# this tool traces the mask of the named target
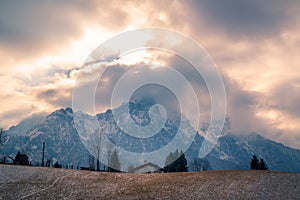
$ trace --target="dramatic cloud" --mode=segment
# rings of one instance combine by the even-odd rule
[[[191,37],[205,47],[218,67],[224,79],[227,96],[227,113],[231,121],[233,133],[238,134],[257,132],[267,137],[294,147],[300,148],[300,138],[298,130],[300,129],[300,57],[300,7],[298,1],[261,0],[195,1],[131,1],[127,2],[115,0],[111,1],[98,0],[88,1],[75,0],[53,1],[2,1],[0,7],[0,126],[7,128],[35,112],[45,111],[50,112],[61,107],[71,106],[73,87],[85,88],[97,75],[99,68],[90,68],[85,72],[83,82],[76,82],[80,68],[89,54],[103,41],[120,32],[142,27],[159,27],[172,29]],[[144,63],[149,59],[171,66],[187,77],[196,91],[203,116],[209,120],[211,106],[210,97],[204,81],[193,69],[188,62],[178,57],[161,52],[157,52],[144,60],[134,61],[138,54],[134,54],[126,59],[114,64],[104,75],[100,81],[96,91],[96,111],[103,111],[110,106],[110,98],[114,85],[127,70]],[[197,52],[184,45],[178,45],[177,49],[185,49],[190,56],[197,56]],[[155,44],[158,40],[146,41],[148,44]],[[164,42],[169,42],[172,38],[164,38]],[[142,54],[150,55],[150,51]],[[164,36],[157,36],[160,40]]]
[[[77,39],[84,34],[84,29],[88,27],[88,26],[100,24],[105,27],[115,30],[121,30],[129,21],[129,15],[123,10],[124,6],[116,6],[116,3],[112,1],[108,2],[104,1],[92,1],[86,2],[78,0],[74,1],[70,1],[43,1],[39,2],[33,1],[9,1],[1,2],[0,11],[1,15],[0,22],[0,44],[8,51],[13,54],[15,59],[19,59],[25,56],[36,56],[43,54],[47,51],[53,52],[61,49],[64,45],[68,45],[72,41]]]
[[[256,0],[249,1],[243,0],[234,0],[224,1],[220,0],[214,1],[201,1],[192,1],[192,3],[188,5],[192,11],[193,21],[196,28],[198,24],[205,23],[206,26],[226,34],[229,37],[235,40],[239,40],[245,38],[260,38],[271,37],[280,33],[286,29],[292,27],[299,22],[297,21],[297,17],[299,10],[298,2],[290,0],[286,1],[274,0],[268,0],[264,1]]]
[[[293,81],[289,80],[288,82],[284,82],[274,87],[270,97],[270,101],[269,103],[271,108],[274,109],[279,110],[289,115],[294,118],[300,118],[300,79]]]

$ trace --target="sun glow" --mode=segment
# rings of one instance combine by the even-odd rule
[[[20,64],[18,68],[21,73],[26,74],[24,75],[33,73],[37,70],[42,69],[58,68],[67,69],[71,69],[79,67],[83,64],[88,55],[100,44],[107,39],[112,36],[112,33],[100,28],[86,28],[82,37],[78,40],[74,40],[65,48],[58,52],[52,54],[48,54],[42,57],[36,59],[30,62]]]
[[[266,119],[270,122],[270,124],[280,130],[297,130],[300,128],[298,119],[295,119],[283,113],[276,110],[265,110],[258,112],[256,115],[261,118]]]

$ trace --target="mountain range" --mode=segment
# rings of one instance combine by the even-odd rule
[[[17,125],[10,128],[4,134],[4,142],[0,154],[12,157],[19,151],[28,155],[32,164],[40,165],[42,160],[42,144],[44,141],[46,145],[45,152],[45,160],[57,161],[64,166],[88,166],[91,154],[82,136],[77,130],[74,121],[75,114],[71,108],[57,110],[50,114],[36,114],[22,121]],[[235,135],[231,134],[229,129],[229,133],[225,134],[219,138],[218,142],[209,154],[205,158],[209,163],[210,169],[215,170],[240,169],[250,169],[250,162],[253,155],[265,160],[270,170],[292,172],[300,172],[300,150],[291,148],[271,140],[267,139],[260,135],[255,133]],[[178,122],[174,119],[167,119],[158,134],[147,138],[137,138],[127,134],[123,130],[119,128],[113,116],[113,111],[109,109],[105,112],[93,116],[83,113],[79,114],[83,121],[92,118],[97,119],[101,127],[100,134],[104,134],[117,146],[127,151],[139,153],[147,152],[151,152],[164,147],[173,139],[178,131]],[[147,102],[130,102],[129,105],[131,118],[135,121],[137,125],[143,126],[148,124],[151,120],[148,114],[149,109],[151,105]],[[200,134],[196,133],[185,153],[191,171],[192,169],[192,162],[199,154],[199,150],[204,139]],[[144,160],[135,160],[134,158],[123,160],[120,154],[121,169],[127,172],[127,168],[132,165],[137,166],[144,162]],[[189,124],[188,121],[183,120],[184,127],[180,134],[186,135],[189,131],[196,132]],[[164,163],[166,157],[160,157],[158,163]],[[123,108],[129,104],[123,104],[118,110],[123,113]]]

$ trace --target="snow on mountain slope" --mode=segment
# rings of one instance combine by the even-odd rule
[[[15,156],[18,150],[28,154],[33,164],[41,163],[42,149],[42,142],[46,143],[45,159],[58,160],[63,166],[67,165],[80,166],[88,166],[88,157],[90,154],[82,142],[82,135],[79,135],[75,126],[72,108],[68,108],[58,110],[47,116],[41,116],[27,119],[23,121],[18,125],[9,129],[5,134],[5,142],[1,153],[5,155]],[[250,160],[254,154],[265,160],[271,170],[300,172],[300,150],[287,147],[283,145],[267,139],[259,135],[253,133],[249,135],[226,135],[221,137],[216,145],[206,158],[209,162],[212,169],[249,169]],[[139,153],[146,152],[151,152],[161,148],[168,144],[175,136],[178,130],[178,121],[168,119],[159,133],[149,138],[136,138],[123,132],[115,123],[111,109],[105,112],[92,116],[82,113],[82,118],[86,120],[90,118],[97,119],[101,128],[101,133],[106,134],[109,139],[116,145],[126,150]],[[189,147],[185,153],[190,166],[193,159],[198,156],[199,150],[204,139],[200,134],[196,134]],[[131,118],[137,121],[138,124],[143,125],[149,123],[149,117],[147,113],[147,106],[139,104],[137,108],[132,104],[134,110],[130,112],[135,116]],[[120,162],[123,170],[127,170],[127,167],[132,164],[136,166],[145,161],[134,159]],[[183,121],[182,135],[197,132],[189,125],[188,121]],[[164,163],[165,157],[156,158],[160,163]],[[88,135],[86,135],[86,140],[89,140]],[[183,139],[183,143],[189,140]]]
[[[260,158],[262,158],[266,161],[268,165],[271,170],[283,171],[294,172],[300,172],[300,150],[294,149],[275,142],[267,139],[257,134],[253,133],[252,134],[235,136],[237,135],[226,135],[219,139],[219,143],[208,156],[207,158],[213,165],[215,169],[250,169],[250,160],[254,154]]]
[[[17,154],[17,150],[27,154],[33,164],[41,164],[42,158],[42,144],[44,141],[46,145],[45,158],[45,163],[47,159],[54,161],[56,160],[63,164],[76,165],[80,165],[86,163],[87,157],[89,154],[82,144],[76,131],[73,125],[73,112],[71,108],[57,110],[44,118],[40,118],[40,121],[36,121],[34,125],[30,123],[30,128],[21,129],[17,126],[18,129],[13,128],[5,132],[4,139],[5,139],[4,146],[1,153],[13,157]],[[18,134],[15,130],[21,131]]]
[[[33,115],[21,121],[17,126],[13,126],[9,129],[10,135],[21,135],[29,132],[36,127],[36,126],[44,121],[47,115],[47,113],[36,113],[38,114],[33,114]]]

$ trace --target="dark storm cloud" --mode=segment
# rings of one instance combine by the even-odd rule
[[[294,118],[300,118],[300,80],[295,80],[293,81],[289,80],[288,82],[280,83],[282,84],[278,85],[272,90],[269,102],[269,106],[274,109],[279,110],[285,113]]]
[[[55,87],[57,88],[47,89],[43,89],[45,88],[39,89],[34,90],[30,93],[34,96],[41,101],[47,102],[48,103],[59,108],[71,107],[72,105],[72,88],[70,87]]]
[[[260,94],[257,92],[246,91],[241,89],[240,86],[233,81],[228,78],[229,77],[223,76],[223,78],[226,77],[225,82],[227,90],[226,88],[226,90],[229,95],[230,100],[232,105],[238,108],[242,108],[243,109],[248,108],[248,109],[257,104],[259,101]]]
[[[192,0],[188,6],[191,10],[192,20],[195,28],[198,29],[197,24],[206,23],[206,28],[208,27],[221,32],[225,32],[228,36],[235,39],[250,38],[261,38],[276,35],[286,28],[293,26],[293,23],[297,22],[295,16],[297,9],[299,12],[299,2],[291,0],[284,1],[278,0],[267,0],[263,1],[259,0],[216,0],[211,1],[205,0],[199,0],[201,1]]]
[[[96,109],[99,111],[103,110],[103,108],[110,108],[112,92],[114,88],[114,87],[117,82],[130,66],[121,66],[117,64],[110,67],[103,73],[102,77],[99,82],[97,87],[95,96],[96,100]]]
[[[264,95],[258,92],[254,92],[245,90],[229,76],[221,72],[224,85],[226,93],[226,98],[227,114],[230,119],[232,125],[232,129],[230,131],[236,134],[242,134],[254,132],[258,132],[262,130],[270,130],[274,129],[267,124],[267,123],[256,116],[256,113],[263,101]],[[199,73],[195,70],[191,64],[184,60],[176,56],[169,57],[169,66],[171,66],[185,76],[192,85],[197,95],[199,102],[200,108],[202,115],[207,122],[209,121],[212,107],[211,102],[211,97],[207,88],[207,86],[204,80]]]
[[[139,63],[134,65],[122,65],[116,64],[109,67],[103,74],[101,78],[97,87],[95,96],[96,100],[96,109],[99,111],[104,109],[102,108],[109,108],[111,105],[111,100],[113,91],[115,88],[117,83],[126,72],[135,67],[141,66],[145,64],[143,63]],[[157,103],[161,103],[166,105],[168,101],[169,105],[167,106],[176,105],[170,102],[168,98],[170,95],[170,91],[166,91],[164,89],[160,88],[155,85],[147,84],[149,85],[144,85],[138,88],[133,95],[132,98],[135,99],[135,98],[139,99],[145,98],[151,96],[154,98]],[[130,83],[124,83],[127,84],[130,89],[133,85]],[[163,70],[158,73],[165,73]],[[122,96],[126,94],[121,94]]]
[[[226,90],[227,100],[227,113],[230,119],[232,126],[232,132],[236,134],[245,134],[253,132],[259,132],[266,129],[272,129],[272,127],[267,127],[269,126],[266,122],[261,120],[256,116],[256,112],[258,111],[261,100],[263,98],[261,93],[244,90],[235,82],[227,76],[223,75]]]
[[[2,96],[3,110],[0,115],[1,123],[13,124],[18,120],[27,116],[30,111],[40,111],[44,106],[53,109],[72,105],[72,84],[78,70],[68,66],[52,66],[48,69],[35,67],[33,72],[24,76],[23,72],[6,76],[3,68],[13,68],[18,64],[24,62],[28,67],[34,65],[31,60],[54,54],[60,54],[59,50],[68,48],[69,43],[79,41],[83,38],[85,29],[101,28],[105,32],[119,32],[128,27],[147,26],[163,27],[177,30],[189,35],[201,42],[214,57],[223,74],[227,97],[227,108],[234,132],[240,134],[263,130],[266,132],[257,132],[269,138],[279,137],[283,130],[276,129],[276,123],[283,119],[275,119],[273,124],[267,124],[274,119],[257,117],[257,111],[266,112],[273,109],[292,118],[299,119],[300,115],[300,80],[291,79],[287,76],[281,78],[287,81],[281,85],[274,85],[272,90],[257,92],[250,91],[259,82],[270,84],[277,83],[276,76],[272,77],[272,71],[277,69],[272,67],[265,69],[264,64],[274,65],[284,63],[285,69],[279,69],[284,75],[292,60],[298,65],[297,53],[299,40],[298,34],[300,6],[298,0],[234,0],[148,1],[144,2],[138,1],[94,0],[90,1],[75,0],[55,1],[48,0],[40,1],[10,1],[0,1],[0,50],[1,72],[0,77],[3,81],[3,89],[14,90],[11,97]],[[174,59],[170,59],[168,64],[177,70],[190,81],[199,99],[201,113],[206,112],[209,120],[209,112],[211,108],[210,97],[205,82],[187,62]],[[96,90],[96,109],[98,113],[110,107],[111,93],[116,83],[128,68],[133,66],[119,66],[115,65],[105,72]],[[95,76],[97,70],[91,69],[82,83],[77,83],[76,87],[85,88],[89,83],[91,77]],[[250,68],[255,72],[251,76],[255,77],[260,71],[264,76],[259,76],[249,83],[237,80],[245,78]],[[19,109],[7,111],[6,104],[13,108],[19,105]],[[272,41],[275,45],[268,46],[264,41]],[[192,56],[196,56],[197,52],[187,49]],[[166,97],[160,94],[161,101],[167,101]],[[10,84],[16,84],[15,88],[10,89]],[[278,49],[282,50],[277,54],[272,53]],[[87,90],[80,95],[85,98]],[[259,78],[270,78],[268,82]],[[31,102],[38,107],[31,108]],[[285,46],[283,42],[287,42],[291,46]],[[17,105],[21,98],[24,102]],[[162,60],[168,60],[162,54]],[[294,75],[299,71],[296,67]],[[180,48],[186,48],[183,44]]]

